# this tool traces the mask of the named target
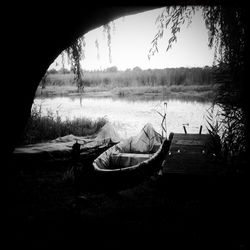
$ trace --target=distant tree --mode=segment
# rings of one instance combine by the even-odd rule
[[[58,70],[58,73],[63,74],[69,74],[71,71],[66,68],[62,67],[62,68]]]
[[[106,72],[118,72],[118,68],[115,66],[111,66],[113,67],[108,67],[106,70]]]
[[[115,28],[115,25],[113,21],[108,23],[107,22],[104,26],[103,24],[103,30],[104,32],[107,36],[107,43],[109,51],[109,60],[110,64],[112,62],[111,47],[111,25],[113,25],[113,31],[115,30],[114,26]]]
[[[56,69],[52,68],[54,69],[51,69],[47,71],[49,75],[50,74],[57,74],[58,73]]]
[[[76,84],[79,92],[83,91],[83,82],[84,84],[83,78],[83,74],[80,63],[82,58],[84,58],[85,54],[84,53],[84,49],[85,45],[86,45],[84,36],[82,36],[75,40],[72,45],[65,50],[66,51],[62,53],[62,59],[63,57],[63,53],[67,53],[69,61],[71,62],[71,72],[72,70],[75,76],[74,79],[74,81]]]
[[[139,67],[137,66],[133,68],[133,71],[141,71],[143,70]]]

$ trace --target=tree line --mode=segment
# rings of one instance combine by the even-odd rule
[[[141,68],[137,67],[123,71],[119,71],[116,66],[114,66],[104,70],[82,71],[83,77],[83,85],[89,87],[94,86],[115,84],[118,86],[160,86],[183,85],[205,85],[214,84],[214,73],[217,67],[211,67],[207,66],[202,68],[198,67],[188,68],[184,67],[176,68],[152,69],[142,70]],[[56,79],[56,75],[60,74],[61,81],[63,81],[62,74],[73,74],[73,72],[67,69],[62,69],[58,70],[52,69],[48,71],[49,80]],[[69,78],[69,76],[65,76],[64,79]],[[73,84],[73,80],[69,81]]]

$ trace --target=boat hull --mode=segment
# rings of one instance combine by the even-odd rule
[[[101,186],[104,188],[108,188],[108,187],[112,189],[116,188],[121,189],[125,188],[130,187],[141,182],[146,178],[154,174],[162,168],[162,163],[169,151],[170,146],[172,138],[172,134],[169,139],[165,139],[159,148],[156,153],[153,154],[150,158],[139,163],[135,165],[123,168],[111,169],[103,169],[99,168],[96,162],[93,162],[94,176],[96,185],[100,187]],[[112,152],[112,148],[108,149]]]

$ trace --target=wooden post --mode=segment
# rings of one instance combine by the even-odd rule
[[[183,127],[185,134],[187,134],[186,128],[184,124]]]
[[[202,124],[200,127],[199,134],[203,133],[202,132]]]

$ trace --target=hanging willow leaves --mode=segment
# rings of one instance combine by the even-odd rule
[[[79,92],[82,92],[84,87],[83,74],[80,63],[83,58],[85,57],[84,50],[86,44],[85,41],[84,36],[77,38],[74,42],[73,42],[71,46],[61,53],[62,59],[63,69],[64,67],[64,58],[65,52],[67,55],[69,65],[70,63],[71,65],[71,69],[75,75],[74,82],[76,82],[78,89]],[[109,54],[109,59],[110,63],[112,62],[111,51],[111,25],[112,23],[113,32],[115,32],[115,24],[112,20],[112,22],[105,24],[103,27],[104,34],[107,34],[107,39]],[[95,45],[97,49],[97,55],[98,61],[100,57],[99,50],[99,43],[97,39],[95,41]]]
[[[83,75],[80,63],[81,59],[84,59],[85,53],[84,55],[84,51],[85,43],[84,36],[82,36],[75,40],[75,42],[69,47],[65,50],[66,53],[71,64],[71,68],[73,72],[75,75],[74,82],[76,82],[78,89],[79,93],[81,90],[82,92],[84,87],[83,80]]]
[[[99,61],[100,57],[99,48],[99,43],[97,39],[95,40],[95,44],[97,51],[97,58]]]
[[[192,17],[196,10],[200,9],[198,8],[200,7],[190,6],[171,6],[173,7],[168,7],[164,8],[161,14],[157,17],[156,22],[158,30],[158,31],[151,43],[151,47],[149,51],[148,56],[149,60],[157,51],[158,53],[158,40],[163,38],[164,33],[169,27],[171,25],[170,29],[171,33],[171,37],[169,38],[167,47],[166,51],[168,51],[172,46],[174,42],[177,42],[177,33],[180,32],[182,25],[186,22],[187,22],[187,26],[191,24]]]
[[[224,131],[222,139],[231,156],[232,155],[236,155],[246,151],[247,143],[246,139],[248,131],[247,130],[247,119],[246,114],[247,110],[245,106],[247,102],[245,98],[244,71],[245,63],[244,55],[246,52],[246,44],[244,14],[244,10],[239,7],[212,6],[214,7],[205,7],[203,10],[203,14],[206,26],[209,31],[209,46],[215,45],[215,58],[218,62],[218,66],[215,75],[215,80],[220,86],[217,94],[215,98],[215,102],[223,111],[223,120],[222,120]]]
[[[112,62],[111,49],[111,23],[108,23],[104,25],[103,28],[104,33],[108,34],[107,35],[107,42],[109,53],[109,60],[110,64]]]
[[[208,33],[208,47],[215,47],[214,58],[214,64],[216,71],[214,78],[216,83],[219,85],[218,92],[213,103],[219,105],[222,111],[223,115],[222,121],[225,132],[223,135],[224,142],[233,152],[245,151],[247,145],[245,137],[249,135],[247,124],[247,94],[244,76],[245,76],[246,54],[246,21],[247,15],[245,6],[237,6],[236,4],[232,6],[228,5],[222,6],[177,6],[164,8],[161,14],[157,17],[156,22],[158,31],[151,43],[151,48],[148,54],[149,60],[158,50],[158,41],[163,38],[164,32],[170,28],[171,36],[167,43],[167,51],[172,47],[173,43],[177,41],[177,35],[180,31],[183,24],[187,22],[188,26],[192,22],[192,18],[196,11],[201,10]]]

